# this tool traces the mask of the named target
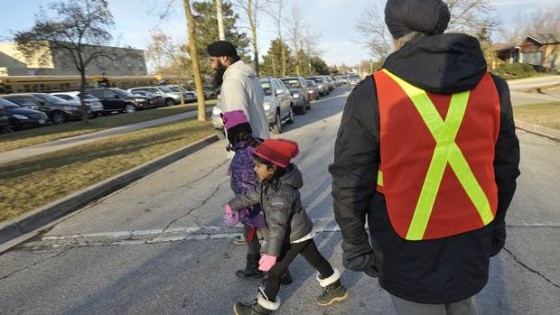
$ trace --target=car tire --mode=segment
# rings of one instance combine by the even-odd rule
[[[273,124],[272,130],[273,134],[281,134],[282,132],[282,123],[281,116],[279,111],[277,111],[274,126]]]
[[[299,113],[299,114],[304,115],[306,114],[306,105],[304,104],[298,109]]]
[[[123,111],[125,113],[132,113],[136,112],[136,109],[133,104],[127,103],[125,106],[125,107]]]
[[[290,124],[292,124],[294,121],[294,114],[292,109],[290,106],[288,117],[287,123]]]
[[[53,111],[50,116],[51,116],[51,121],[56,125],[64,123],[68,120],[67,116],[64,112],[58,111]]]

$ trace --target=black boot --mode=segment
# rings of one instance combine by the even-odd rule
[[[258,262],[260,258],[259,256],[250,255],[248,254],[247,256],[246,267],[244,270],[240,270],[236,271],[235,275],[241,278],[261,278],[264,276],[264,272],[258,270]]]
[[[270,301],[267,299],[259,292],[257,295],[256,299],[249,303],[236,302],[234,305],[234,315],[266,315],[270,314],[278,309],[280,305],[280,299],[277,297],[275,301]]]
[[[341,301],[347,298],[346,288],[341,284],[340,279],[340,274],[335,267],[333,275],[327,278],[323,279],[317,274],[317,278],[324,292],[317,298],[317,303],[320,305],[326,306],[338,301]]]

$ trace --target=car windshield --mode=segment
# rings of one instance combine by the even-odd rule
[[[310,80],[312,80],[318,83],[322,83],[323,82],[322,78],[317,78],[313,77],[315,78],[310,78]]]
[[[32,95],[48,103],[58,103],[65,102],[67,101],[63,99],[58,97],[47,94],[34,94]]]
[[[124,90],[115,88],[111,90],[120,96],[128,97],[133,96],[132,94]]]
[[[174,92],[170,87],[162,86],[160,86],[159,89],[165,93]]]
[[[20,107],[20,106],[8,100],[1,98],[0,99],[0,105],[4,107],[5,108],[11,108]]]
[[[282,80],[288,87],[293,88],[300,88],[301,86],[300,81],[297,79],[282,79]]]
[[[266,96],[268,96],[272,95],[271,82],[269,81],[260,81],[261,86],[263,90],[263,94]]]

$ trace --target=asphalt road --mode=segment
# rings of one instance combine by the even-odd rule
[[[241,229],[220,229],[223,205],[232,195],[227,174],[228,161],[224,152],[225,141],[220,141],[165,168],[71,215],[38,238],[0,256],[0,302],[2,314],[232,314],[232,304],[238,299],[251,300],[259,281],[241,281],[233,273],[244,264],[245,248],[230,241]],[[560,242],[560,198],[558,194],[560,162],[560,143],[519,131],[522,153],[522,174],[518,183],[518,191],[507,214],[508,238],[505,250],[492,260],[489,284],[476,298],[479,314],[560,314],[560,251],[556,248]],[[329,175],[326,167],[332,160],[334,141],[348,89],[339,89],[333,94],[313,104],[312,109],[303,116],[299,115],[282,136],[299,142],[301,153],[295,160],[304,175],[303,201],[319,232],[316,241],[322,253],[342,272],[340,234],[333,218]],[[388,295],[380,289],[376,281],[362,274],[344,271],[342,279],[349,288],[349,298],[344,302],[326,308],[317,306],[314,299],[321,292],[312,270],[303,259],[297,258],[291,267],[294,283],[282,289],[279,295],[284,304],[277,314],[394,314]]]

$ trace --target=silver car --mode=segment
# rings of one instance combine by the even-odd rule
[[[90,111],[92,116],[100,116],[103,112],[104,108],[100,100],[90,94],[86,93],[84,95],[84,100]],[[49,94],[64,99],[68,101],[72,101],[80,104],[80,91],[72,91],[68,92],[54,92]]]
[[[128,93],[129,92],[133,93],[139,91],[143,91],[158,95],[162,97],[165,105],[169,106],[177,104],[180,104],[181,100],[180,99],[180,95],[168,87],[166,86],[149,86],[147,87],[137,87],[128,89]]]
[[[278,134],[282,132],[282,125],[285,123],[292,123],[294,118],[292,98],[288,88],[286,86],[280,79],[274,78],[261,78],[260,82],[263,89],[263,108],[265,111],[266,116],[273,133]],[[222,113],[222,105],[220,100],[218,100],[218,104],[213,107],[212,114],[212,122],[219,138],[224,139],[223,123],[221,115]]]

